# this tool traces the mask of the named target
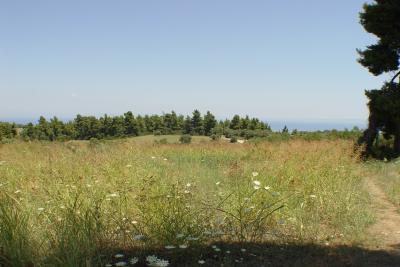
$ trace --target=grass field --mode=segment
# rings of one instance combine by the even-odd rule
[[[152,135],[143,135],[145,136],[140,136],[131,138],[130,140],[134,141],[136,143],[153,143],[165,139],[166,142],[170,144],[175,144],[179,143],[179,140],[180,136],[178,135],[162,135],[158,136]],[[192,136],[192,138],[191,142],[194,143],[202,143],[211,141],[210,137],[206,136]]]
[[[259,260],[267,264],[266,257],[275,249],[263,250],[264,258],[259,253],[261,244],[273,244],[277,246],[317,246],[352,245],[363,241],[365,227],[374,220],[369,208],[369,196],[362,188],[362,176],[365,171],[353,153],[351,141],[292,141],[279,143],[233,144],[222,142],[209,142],[203,138],[194,138],[194,144],[186,145],[177,144],[154,144],[154,137],[139,137],[130,139],[99,142],[32,143],[18,142],[0,145],[0,266],[102,266],[123,266],[131,260],[137,266],[146,266],[146,257],[154,254],[160,259],[148,258],[150,266],[166,266],[162,259],[168,261],[171,266],[236,266],[255,266],[252,261]],[[174,143],[179,139],[175,136],[160,137]]]
[[[365,164],[366,170],[369,174],[373,174],[375,178],[379,184],[384,190],[386,194],[392,203],[396,205],[400,212],[400,181],[399,177],[400,173],[400,160],[396,160],[388,162],[372,161],[367,164]]]

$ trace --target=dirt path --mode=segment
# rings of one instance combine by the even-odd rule
[[[400,215],[395,205],[391,203],[382,189],[382,188],[377,185],[372,178],[367,178],[366,183],[367,188],[371,195],[372,199],[373,207],[376,211],[377,220],[375,224],[369,229],[369,234],[374,240],[374,245],[373,249],[382,250],[387,250],[396,253],[400,253]]]

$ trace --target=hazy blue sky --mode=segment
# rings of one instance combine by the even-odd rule
[[[365,120],[368,114],[363,89],[379,87],[384,77],[374,77],[356,62],[356,49],[374,42],[374,38],[365,32],[358,22],[358,15],[365,0],[283,0],[279,1],[265,0],[166,0],[118,1],[86,0],[72,1],[10,0],[0,2],[0,118],[33,118],[42,114],[46,116],[72,117],[76,114],[120,114],[128,110],[138,113],[159,113],[173,110],[186,114],[197,108],[202,111],[211,110],[220,118],[236,114],[247,114],[265,119],[316,120]]]

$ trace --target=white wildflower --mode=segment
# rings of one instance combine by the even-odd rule
[[[205,264],[205,261],[203,260],[199,260],[198,263],[202,265],[203,264]]]
[[[241,247],[241,252],[246,252],[246,249],[242,248]]]
[[[115,266],[119,267],[123,266],[127,266],[127,263],[125,261],[122,261],[115,263]]]
[[[265,186],[264,189],[266,190],[270,190],[272,188],[269,186]]]
[[[252,187],[256,190],[259,190],[260,188],[260,186],[259,185],[255,185]]]
[[[169,261],[168,260],[158,259],[155,264],[154,266],[157,267],[167,267],[169,265]]]
[[[310,195],[310,198],[316,198],[318,196],[314,195]]]
[[[126,165],[126,168],[131,168],[132,166],[133,165],[130,164]]]
[[[261,182],[257,180],[253,181],[253,184],[257,186],[260,186],[261,184]]]
[[[153,263],[157,261],[158,259],[155,255],[151,255],[146,257],[146,261],[149,263]]]
[[[125,256],[122,254],[117,254],[113,256],[116,258],[122,258]]]
[[[130,222],[132,223],[130,224],[134,224],[134,225],[138,223],[136,220],[134,220]]]
[[[167,260],[160,259],[153,255],[145,257],[148,264],[148,266],[157,267],[165,267],[169,265],[169,261]]]
[[[139,260],[137,257],[133,257],[135,258],[130,259],[130,264],[132,265],[136,264]]]
[[[186,187],[191,187],[191,183],[188,183],[187,182]]]
[[[220,183],[219,181],[215,183],[217,186],[221,184]]]
[[[255,177],[259,175],[259,173],[255,171],[253,171],[252,174],[253,177]]]
[[[185,249],[189,246],[185,244],[181,244],[180,246],[179,244],[179,248],[184,249]]]
[[[176,247],[172,245],[167,245],[166,244],[165,249],[169,249],[167,250],[171,249],[175,249]]]
[[[40,212],[45,210],[43,209],[45,208],[42,207],[38,208],[39,213]]]

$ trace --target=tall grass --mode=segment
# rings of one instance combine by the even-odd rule
[[[116,250],[133,249],[139,251],[164,249],[164,247],[195,247],[216,242],[248,241],[257,242],[357,242],[371,219],[368,209],[368,196],[362,189],[357,156],[353,154],[351,142],[342,141],[324,141],[318,142],[294,141],[282,143],[232,144],[217,142],[187,145],[172,144],[160,145],[123,140],[91,144],[83,142],[51,143],[23,143],[5,144],[0,147],[0,192],[3,200],[0,205],[0,259],[12,266],[24,266],[30,262],[38,266],[97,266],[105,263],[106,254]]]
[[[20,209],[21,207],[16,199],[6,193],[1,193],[0,196],[0,265],[5,266],[26,266],[34,260],[36,254],[34,246],[35,244],[31,237],[28,213]]]
[[[397,206],[400,211],[400,161],[398,160],[386,161],[383,163],[380,161],[372,161],[365,163],[365,170],[368,174],[365,175],[373,176],[375,179],[384,190],[386,194],[389,198],[391,202]]]

